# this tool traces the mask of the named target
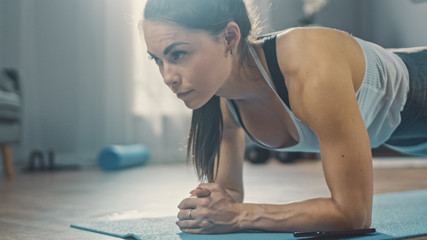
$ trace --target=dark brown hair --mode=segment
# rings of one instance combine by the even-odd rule
[[[248,45],[247,41],[251,34],[252,26],[247,9],[243,0],[147,0],[144,12],[144,19],[149,20],[175,23],[185,28],[190,29],[204,30],[213,36],[218,36],[226,27],[229,22],[234,22],[239,26],[241,34],[241,39],[237,53],[240,54],[240,60],[245,59]],[[198,109],[193,110],[191,125],[188,141],[187,161],[193,163],[197,171],[199,179],[211,182],[215,181],[215,160],[219,161],[220,146],[222,138],[223,120],[220,105],[220,97],[214,96],[204,105]]]

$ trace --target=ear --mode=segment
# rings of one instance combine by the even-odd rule
[[[227,53],[231,51],[232,50],[233,52],[237,52],[237,50],[241,37],[240,29],[236,22],[229,22],[226,27],[225,29],[225,33],[226,49]]]

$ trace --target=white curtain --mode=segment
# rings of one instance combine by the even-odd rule
[[[143,37],[138,31],[134,37],[134,50],[139,54],[134,54],[134,84],[134,97],[133,112],[138,126],[144,128],[139,132],[142,132],[138,139],[149,144],[151,149],[158,153],[166,161],[178,161],[185,159],[186,139],[189,127],[191,115],[191,111],[185,107],[181,100],[177,99],[168,87],[164,84],[156,64],[148,59],[147,51]],[[142,1],[134,0],[134,15],[138,24],[141,19],[142,13],[145,0]]]
[[[19,0],[20,29],[19,68],[22,74],[25,107],[23,127],[23,138],[16,152],[24,160],[31,150],[38,148],[44,150],[53,149],[57,154],[58,162],[75,162],[92,164],[98,152],[102,147],[112,144],[130,144],[141,143],[148,146],[153,156],[152,162],[181,162],[185,160],[185,141],[189,124],[190,112],[167,88],[162,81],[155,64],[148,61],[145,45],[139,35],[138,24],[141,18],[144,1],[136,0],[116,1],[94,0],[41,0],[33,1]]]

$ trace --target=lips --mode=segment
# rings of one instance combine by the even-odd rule
[[[181,92],[176,94],[178,98],[182,99],[189,95],[193,90],[188,90],[190,91]]]

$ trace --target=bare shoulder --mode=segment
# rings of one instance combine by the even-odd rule
[[[360,55],[360,47],[352,36],[345,32],[331,28],[319,27],[304,27],[290,29],[278,35],[277,44],[277,49],[279,65],[283,66],[282,71],[291,73],[308,67],[319,66],[319,64],[327,64],[331,62],[339,62],[343,63],[351,61],[353,54]]]
[[[301,96],[309,95],[312,97],[317,97],[319,101],[325,97],[324,94],[331,94],[340,95],[345,88],[347,93],[353,95],[360,85],[363,79],[365,66],[363,53],[358,43],[352,36],[345,32],[333,29],[316,27],[317,28],[294,28],[279,35],[276,44],[276,49],[280,68],[284,76],[289,92],[291,106],[293,105],[294,113],[301,118],[313,112],[310,106],[303,103]],[[325,91],[320,91],[320,89],[325,89]]]
[[[278,46],[282,48],[303,46],[306,47],[317,47],[322,46],[343,47],[348,46],[354,44],[354,39],[351,35],[346,32],[340,30],[324,27],[300,27],[298,28],[292,28],[287,30],[283,32],[278,35]],[[339,43],[339,45],[335,44]]]

